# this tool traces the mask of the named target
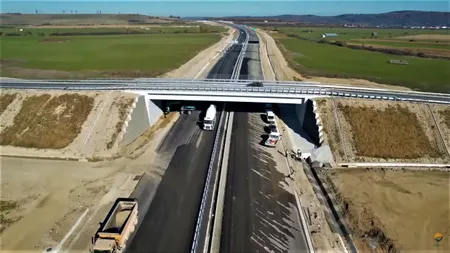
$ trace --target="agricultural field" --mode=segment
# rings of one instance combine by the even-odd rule
[[[364,79],[380,83],[399,85],[408,87],[417,90],[437,92],[450,92],[450,74],[447,69],[450,69],[450,61],[442,59],[433,59],[408,56],[393,55],[380,52],[374,52],[366,50],[359,50],[322,43],[315,42],[287,36],[284,34],[271,34],[277,41],[285,57],[293,69],[306,76],[319,76]],[[408,65],[389,64],[391,59],[408,61]]]
[[[438,171],[397,171],[386,169],[336,169],[325,171],[339,197],[343,212],[353,236],[353,241],[360,252],[450,252],[448,228],[450,200],[449,187],[450,173]],[[436,232],[444,235],[441,242],[437,243],[433,237]]]
[[[334,33],[338,34],[338,40],[345,41],[356,41],[364,39],[383,40],[399,40],[407,42],[411,40],[421,40],[417,43],[424,43],[432,45],[449,44],[450,36],[450,30],[413,29],[393,29],[359,28],[329,27],[272,27],[264,29],[276,30],[285,34],[294,34],[307,39],[318,40],[322,39],[322,34],[327,33]],[[376,36],[372,34],[376,32]]]
[[[180,66],[202,50],[219,41],[222,36],[218,33],[184,33],[109,35],[57,36],[36,36],[36,30],[31,30],[32,36],[5,36],[1,37],[2,46],[1,65],[2,76],[29,78],[66,78],[123,77],[158,76]],[[86,31],[75,29],[39,29],[46,33],[55,33],[55,31],[69,32]],[[181,31],[188,28],[163,28],[173,31]],[[99,28],[99,31],[118,31],[115,29]]]
[[[144,15],[128,14],[104,14],[100,15],[96,14],[68,14],[22,14],[18,15],[14,14],[0,14],[0,25],[5,26],[27,25],[36,26],[65,26],[88,25],[119,25],[142,24],[168,24],[185,23],[176,18],[148,16]]]
[[[61,36],[94,35],[118,35],[141,34],[162,34],[185,33],[218,33],[227,31],[224,27],[201,25],[203,26],[191,25],[178,26],[158,25],[143,25],[139,26],[106,27],[50,27],[46,26],[40,27],[12,27],[0,28],[0,36]]]

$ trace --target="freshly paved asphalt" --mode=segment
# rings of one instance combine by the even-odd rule
[[[230,151],[228,161],[228,170],[221,244],[220,252],[306,252],[306,244],[298,218],[295,197],[285,186],[286,176],[277,170],[277,165],[267,148],[258,143],[263,140],[264,126],[262,118],[253,123],[248,119],[253,116],[249,113],[262,113],[264,109],[264,104],[245,103],[235,103],[230,105],[230,109],[234,111],[234,118],[232,131]],[[249,44],[249,51],[244,62],[248,65],[241,68],[249,73],[241,72],[241,78],[248,78],[263,79],[261,71],[258,44]]]
[[[169,132],[157,151],[161,156],[173,154],[170,162],[158,186],[146,214],[140,213],[142,219],[138,229],[126,248],[126,253],[135,252],[188,252],[191,246],[205,180],[216,131],[202,131],[196,122],[201,118],[200,111],[196,111],[190,115],[182,115]],[[213,68],[209,74],[209,78],[220,75],[231,77],[234,65],[238,55],[239,46],[235,45]]]

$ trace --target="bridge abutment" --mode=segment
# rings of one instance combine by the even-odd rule
[[[120,147],[125,146],[133,141],[145,132],[149,128],[156,123],[163,114],[162,102],[157,100],[150,100],[148,94],[138,96],[135,108],[130,112],[129,117],[124,130],[122,139],[118,142]]]

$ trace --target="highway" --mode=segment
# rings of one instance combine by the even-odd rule
[[[222,234],[220,252],[306,252],[307,246],[298,216],[295,197],[291,191],[285,187],[286,183],[284,171],[288,172],[285,164],[276,162],[275,156],[279,154],[272,149],[260,145],[261,135],[265,134],[264,129],[265,124],[262,119],[261,114],[264,110],[264,104],[252,103],[231,103],[229,109],[234,112],[228,167],[227,183],[225,197],[224,218],[222,228]],[[241,77],[259,79],[263,78],[261,68],[258,44],[249,44],[242,68]]]
[[[126,253],[135,252],[188,252],[191,247],[207,171],[217,126],[214,131],[202,131],[196,122],[201,118],[200,111],[196,111],[189,115],[181,115],[160,146],[157,151],[160,157],[169,157],[170,161],[152,199],[148,211],[144,215],[136,232],[126,249]],[[222,76],[231,76],[241,45],[233,45],[230,49],[229,53],[225,54],[211,70],[207,77]],[[201,104],[199,108],[205,110],[209,104]],[[217,110],[221,110],[220,103]],[[243,40],[242,35],[239,40]],[[218,119],[221,116],[219,112]]]

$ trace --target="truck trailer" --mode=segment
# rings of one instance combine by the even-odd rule
[[[216,121],[216,114],[217,116],[216,107],[214,104],[211,104],[207,110],[203,122],[203,129],[206,130],[214,130],[215,125]]]
[[[117,253],[122,252],[126,245],[127,241],[134,230],[138,221],[138,203],[136,199],[130,198],[118,198],[110,210],[102,223],[100,223],[100,227],[93,238],[93,245],[92,253]]]

